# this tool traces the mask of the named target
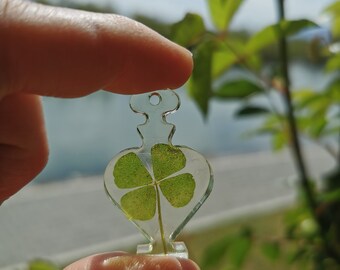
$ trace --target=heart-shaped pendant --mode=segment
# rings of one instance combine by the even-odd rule
[[[184,242],[173,242],[183,228],[204,202],[212,190],[213,178],[210,166],[204,157],[197,152],[185,146],[173,146],[171,140],[176,127],[165,120],[166,115],[174,112],[178,109],[180,104],[178,95],[174,91],[168,90],[162,90],[157,92],[131,96],[130,106],[134,112],[146,115],[146,122],[137,127],[143,141],[142,146],[138,148],[132,148],[124,150],[114,157],[107,166],[104,176],[104,184],[107,193],[117,207],[123,211],[127,218],[135,224],[148,240],[149,244],[138,246],[137,253],[148,254],[174,255],[180,257],[189,257]]]

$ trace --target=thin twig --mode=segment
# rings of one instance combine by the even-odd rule
[[[338,153],[338,166],[340,169],[340,130],[339,132],[338,136],[339,134],[338,139],[339,146]]]
[[[325,228],[323,220],[318,216],[316,211],[318,206],[307,172],[304,159],[302,153],[301,146],[299,140],[296,121],[294,114],[294,108],[292,104],[292,100],[290,86],[290,79],[288,69],[288,64],[287,41],[285,36],[280,27],[279,28],[280,32],[279,39],[279,51],[281,63],[281,70],[283,78],[284,87],[283,96],[286,108],[286,112],[290,130],[292,149],[293,154],[295,161],[296,167],[300,181],[301,186],[305,192],[306,196],[307,203],[312,213],[315,220],[318,224],[320,229],[320,235],[323,240],[325,250],[327,254],[338,262],[340,259],[337,255],[335,251],[330,244],[327,237],[327,232]],[[284,21],[285,19],[285,15],[284,0],[278,0],[279,22]]]
[[[292,148],[295,160],[296,165],[301,183],[307,195],[308,202],[313,210],[315,210],[317,205],[316,202],[307,173],[305,164],[298,136],[297,125],[296,120],[294,114],[294,109],[292,104],[292,100],[290,86],[290,79],[288,69],[288,63],[287,42],[284,34],[281,30],[279,37],[279,52],[281,64],[281,69],[283,80],[283,95],[284,101],[286,108],[286,113],[289,125],[290,131]],[[280,21],[285,20],[284,5],[284,0],[278,0],[279,6],[279,15]]]

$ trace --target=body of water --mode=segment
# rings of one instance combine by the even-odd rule
[[[103,174],[107,164],[115,154],[126,148],[142,145],[136,129],[137,125],[144,122],[144,117],[131,111],[129,104],[130,97],[100,91],[89,96],[77,99],[67,99],[45,98],[43,100],[50,151],[49,163],[41,174],[36,178],[35,183],[71,178],[77,176]],[[240,104],[236,102],[224,102],[213,100],[210,105],[210,112],[205,122],[194,102],[188,98],[184,89],[179,89],[178,93],[181,99],[181,107],[175,114],[168,116],[168,122],[176,124],[176,132],[173,138],[173,143],[189,146],[208,156],[217,155],[224,155],[269,150],[270,144],[268,137],[260,137],[249,139],[244,139],[242,134],[258,126],[262,119],[236,119],[232,116]],[[296,88],[311,86],[315,89],[320,88],[325,84],[327,79],[321,70],[297,63],[291,67],[292,82]]]

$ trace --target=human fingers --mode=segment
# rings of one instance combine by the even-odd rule
[[[101,88],[120,93],[135,93],[168,87],[175,88],[184,83],[191,71],[192,65],[191,58],[187,51],[165,39],[146,27],[126,18],[112,15],[102,15],[59,8],[53,8],[18,0],[2,0],[0,5],[0,126],[2,130],[0,137],[0,171],[1,175],[0,186],[0,201],[6,199],[35,177],[46,163],[48,153],[44,130],[40,102],[36,96],[22,95],[11,95],[15,93],[28,93],[64,97],[75,97],[85,95]]]
[[[20,0],[1,0],[0,6],[0,98],[8,93],[21,92],[60,97],[79,97],[100,89],[127,94],[149,91],[166,88],[176,88],[183,84],[191,74],[192,66],[191,54],[183,48],[173,43],[141,24],[124,17],[110,14],[101,14],[47,6]]]
[[[82,259],[66,267],[64,270],[79,270],[83,269],[90,270],[145,270],[156,270],[160,269],[165,270],[198,270],[199,268],[196,263],[190,260],[178,258],[171,256],[148,256],[128,255],[124,253],[116,253],[109,253],[92,256]]]
[[[28,94],[11,94],[0,100],[0,190],[0,203],[8,198],[16,192],[36,176],[44,167],[47,161],[48,155],[48,149],[41,106],[40,97]]]

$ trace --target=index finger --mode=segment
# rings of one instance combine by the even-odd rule
[[[76,97],[88,94],[98,89],[104,89],[114,92],[126,94],[137,93],[166,88],[176,88],[185,83],[191,73],[192,67],[192,60],[191,55],[188,51],[166,39],[147,27],[130,19],[121,16],[109,14],[99,14],[62,8],[51,7],[19,0],[2,0],[0,4],[0,74],[0,97],[9,93],[22,92],[51,96],[66,97]]]

